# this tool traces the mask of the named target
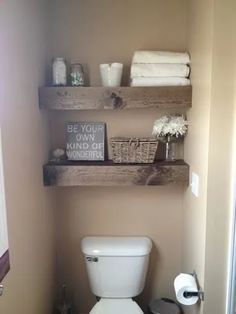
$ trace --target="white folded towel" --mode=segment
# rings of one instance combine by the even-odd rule
[[[188,77],[189,75],[189,68],[187,65],[181,64],[132,64],[131,69],[131,78],[134,77]]]
[[[131,83],[130,86],[186,86],[190,85],[190,80],[186,78],[176,77],[135,77],[131,79]]]
[[[132,63],[172,63],[189,64],[190,62],[190,58],[188,53],[166,52],[168,51],[136,51],[134,54]]]

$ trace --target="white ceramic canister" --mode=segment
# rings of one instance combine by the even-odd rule
[[[53,60],[52,67],[52,75],[53,85],[56,86],[66,86],[67,84],[67,71],[66,62],[64,58],[56,58]]]
[[[119,86],[121,85],[121,81],[123,69],[123,64],[119,63],[112,63],[110,64],[100,64],[100,70],[102,82],[102,85],[106,87],[114,87]]]

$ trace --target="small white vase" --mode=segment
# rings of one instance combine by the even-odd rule
[[[105,87],[116,87],[121,85],[121,81],[123,69],[123,64],[119,63],[114,63],[110,64],[100,64],[100,70],[102,82],[102,85]]]

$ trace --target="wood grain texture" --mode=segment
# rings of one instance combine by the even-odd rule
[[[122,109],[145,108],[159,108],[163,109],[174,108],[187,108],[191,107],[192,99],[192,86],[174,86],[172,87],[116,87],[112,88],[106,87],[43,87],[39,89],[39,104],[41,109],[56,110],[81,110],[104,109],[110,109],[115,110]]]
[[[9,271],[10,269],[10,264],[9,251],[7,250],[1,258],[0,256],[0,283]]]
[[[133,185],[164,185],[172,183],[181,183],[188,184],[189,180],[189,166],[184,161],[180,160],[175,162],[156,162],[152,164],[116,164],[110,161],[106,162],[66,162],[58,164],[53,163],[44,165],[43,172],[44,170],[44,185],[47,186],[117,186],[122,185],[126,186]]]

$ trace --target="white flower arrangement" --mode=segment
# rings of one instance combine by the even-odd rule
[[[167,115],[157,119],[154,123],[153,130],[152,134],[158,137],[165,137],[170,136],[178,138],[179,137],[186,135],[188,127],[188,123],[184,116],[182,115]]]

